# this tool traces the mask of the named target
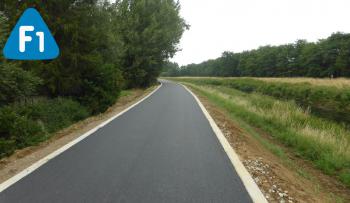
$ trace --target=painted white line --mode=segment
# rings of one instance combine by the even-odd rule
[[[222,146],[224,150],[227,154],[231,162],[242,181],[253,202],[258,203],[267,203],[267,201],[265,197],[244,166],[241,161],[240,161],[238,156],[225,137],[213,119],[195,94],[183,84],[181,84],[195,99],[200,107],[204,114]]]
[[[149,97],[157,91],[162,85],[162,82],[158,87],[149,94],[135,103],[130,106],[96,127],[77,138],[60,148],[43,158],[33,164],[19,173],[0,184],[0,192],[4,191],[4,190],[12,185],[18,181],[31,173],[49,161],[73,146],[81,141],[98,130],[99,129],[103,127],[116,118],[123,114],[137,105]]]

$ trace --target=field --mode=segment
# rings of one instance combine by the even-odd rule
[[[181,79],[215,79],[220,80],[247,79],[254,79],[269,82],[279,82],[295,84],[302,83],[310,84],[316,86],[325,86],[341,88],[350,88],[350,79],[346,78],[339,78],[335,79],[325,78],[308,78],[302,77],[286,78],[266,77],[215,77],[181,77]]]
[[[350,88],[350,79],[344,78],[331,79],[307,78],[254,78],[256,79],[264,81],[273,82],[282,82],[295,84],[296,83],[308,83],[312,85],[319,86],[328,86],[340,88]]]
[[[295,155],[312,163],[314,167],[320,170],[325,174],[335,177],[350,188],[350,141],[349,120],[350,86],[349,80],[343,79],[338,80],[297,78],[298,79],[286,78],[288,79],[270,78],[171,78],[171,80],[175,80],[183,83],[190,87],[198,93],[207,98],[212,103],[228,112],[234,118],[242,121],[255,128],[263,131],[283,145],[291,150]]]

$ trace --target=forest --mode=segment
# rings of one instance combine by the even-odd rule
[[[316,77],[323,78],[350,77],[350,34],[342,33],[337,32],[325,39],[322,39],[316,42],[308,42],[305,40],[299,40],[294,43],[277,46],[263,46],[256,49],[239,53],[225,52],[219,58],[203,62],[199,64],[191,64],[180,67],[175,63],[168,62],[164,67],[162,76],[209,76],[232,77],[248,76],[259,77]]]
[[[0,157],[10,154],[16,149],[35,144],[48,138],[52,133],[86,117],[104,112],[108,107],[116,102],[121,90],[132,88],[145,88],[156,83],[157,78],[165,62],[178,50],[177,45],[184,31],[188,26],[179,14],[180,7],[179,3],[172,0],[117,0],[114,4],[106,0],[62,0],[52,1],[32,0],[24,1],[0,0],[0,47],[3,47],[12,29],[25,9],[32,7],[38,10],[51,31],[60,49],[60,55],[56,60],[42,61],[14,61],[4,59],[0,52]]]

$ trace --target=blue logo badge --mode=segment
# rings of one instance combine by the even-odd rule
[[[8,59],[25,60],[45,60],[57,58],[59,54],[59,49],[56,42],[46,24],[42,18],[37,10],[33,8],[28,8],[22,15],[12,31],[3,51],[4,56]]]

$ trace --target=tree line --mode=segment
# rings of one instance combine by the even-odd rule
[[[338,32],[333,34],[329,37],[315,42],[308,42],[305,40],[299,40],[294,43],[277,46],[263,46],[256,49],[239,53],[228,52],[224,52],[221,57],[203,62],[199,64],[191,64],[180,67],[175,63],[168,62],[164,67],[163,76],[211,76],[234,77],[244,76],[265,77],[350,77],[350,34],[342,33]]]
[[[33,136],[39,134],[46,135],[87,116],[103,112],[117,100],[121,90],[131,88],[144,88],[154,84],[162,69],[164,62],[175,54],[180,39],[187,26],[184,20],[179,14],[180,7],[179,3],[173,0],[117,0],[114,4],[107,0],[60,0],[54,1],[30,0],[24,1],[0,0],[0,46],[2,50],[12,29],[25,9],[32,7],[37,9],[50,29],[60,49],[60,55],[56,60],[42,61],[16,61],[4,59],[0,52],[0,156],[5,152],[10,151],[17,146],[29,145]]]

